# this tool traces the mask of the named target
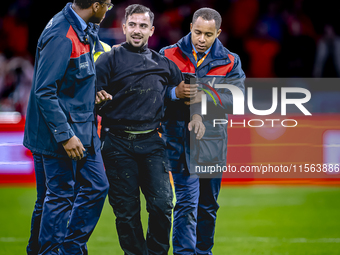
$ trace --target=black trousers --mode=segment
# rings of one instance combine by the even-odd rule
[[[121,132],[104,132],[102,134],[102,154],[107,176],[110,184],[109,195],[109,201],[116,216],[116,225],[120,244],[125,254],[131,255],[160,254],[168,254],[171,225],[172,204],[173,194],[166,165],[165,154],[165,144],[156,131],[148,134],[138,135],[129,135],[123,131]],[[144,195],[146,200],[146,208],[149,214],[147,235],[145,241],[140,216],[140,189]]]

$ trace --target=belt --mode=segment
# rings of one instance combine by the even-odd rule
[[[123,130],[118,130],[107,128],[103,129],[110,134],[117,137],[123,138],[128,140],[143,139],[150,137],[159,131],[156,129],[148,133],[140,134],[134,134],[128,133]]]

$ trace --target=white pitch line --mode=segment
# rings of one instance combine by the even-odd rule
[[[244,241],[253,242],[260,242],[269,243],[273,242],[278,243],[340,243],[340,238],[318,238],[314,239],[310,238],[285,238],[265,237],[243,237],[225,238],[221,237],[223,238],[216,237],[216,242],[246,242]]]

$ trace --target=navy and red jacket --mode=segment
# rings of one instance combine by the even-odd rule
[[[195,142],[190,145],[190,133],[187,128],[190,117],[190,107],[185,105],[182,100],[173,101],[169,103],[165,113],[165,117],[162,126],[163,137],[167,145],[167,152],[171,167],[173,171],[180,171],[188,166],[190,171],[194,173],[194,165],[207,164],[207,165],[226,164],[227,144],[227,125],[217,125],[213,128],[213,119],[228,119],[227,113],[233,113],[233,98],[231,92],[227,89],[220,89],[214,88],[216,84],[231,84],[235,85],[244,93],[244,83],[245,75],[241,67],[241,62],[238,55],[231,52],[223,46],[219,39],[216,39],[211,48],[209,53],[201,65],[197,67],[195,59],[192,53],[191,32],[175,44],[161,49],[160,53],[164,55],[174,62],[184,74],[188,73],[196,76],[199,80],[200,86],[211,93],[214,98],[207,94],[207,115],[203,115],[203,122],[206,127],[206,131],[200,142],[193,137],[191,140]],[[211,86],[217,92],[218,96],[208,87]],[[203,83],[210,86],[202,85]],[[213,102],[217,102],[217,105]]]
[[[97,134],[94,111],[96,89],[95,85],[96,77],[92,52],[95,46],[101,47],[97,35],[99,27],[91,23],[88,24],[87,32],[83,31],[79,21],[71,9],[72,3],[68,3],[63,10],[54,16],[46,26],[39,39],[36,52],[33,82],[27,112],[24,139],[23,145],[35,153],[60,157],[68,157],[61,143],[75,135],[79,138],[84,146],[98,150],[100,146],[100,141]]]

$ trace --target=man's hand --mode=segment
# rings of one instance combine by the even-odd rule
[[[111,95],[104,90],[100,90],[102,91],[98,91],[96,95],[95,103],[98,104],[99,104],[105,101],[112,100],[112,95]]]
[[[175,90],[176,94],[176,97],[181,99],[186,98],[191,98],[197,95],[197,89],[198,85],[196,84],[185,84],[183,80],[176,88]]]
[[[185,101],[185,104],[188,105],[194,104],[196,103],[200,103],[202,98],[202,96],[204,93],[203,91],[199,91],[196,95],[197,96],[193,97],[190,101]]]
[[[196,114],[194,114],[191,121],[189,122],[188,127],[189,131],[195,130],[194,131],[196,135],[196,139],[200,140],[204,135],[205,131],[205,127],[202,121],[202,117],[200,115]]]
[[[62,143],[62,144],[65,150],[70,158],[76,160],[81,160],[83,157],[83,151],[85,151],[85,149],[79,138],[75,136],[74,136],[67,140]]]

